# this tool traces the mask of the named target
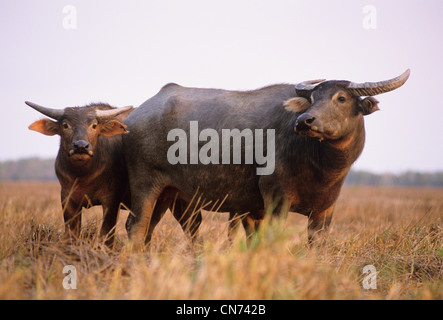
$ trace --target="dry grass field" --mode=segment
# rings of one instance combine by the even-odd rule
[[[83,212],[83,240],[73,246],[62,239],[63,225],[58,183],[4,183],[0,184],[0,299],[443,299],[443,189],[426,189],[345,187],[339,198],[330,232],[322,245],[310,248],[306,245],[306,217],[291,213],[282,233],[270,227],[247,247],[241,231],[237,240],[230,244],[227,237],[228,215],[224,213],[204,213],[200,244],[193,249],[177,223],[168,212],[155,231],[150,255],[130,254],[127,249],[127,236],[124,228],[127,212],[121,214],[117,228],[116,248],[111,250],[104,246],[96,236],[101,217],[101,209],[95,207]],[[73,265],[77,272],[77,289],[64,289],[63,282],[66,275],[62,269],[67,265]],[[376,289],[365,289],[363,284],[369,274],[363,274],[363,267],[372,264],[376,271]]]

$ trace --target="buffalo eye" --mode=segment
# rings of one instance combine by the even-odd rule
[[[64,129],[69,129],[70,126],[69,125],[67,122],[63,122],[62,125]]]
[[[92,126],[93,129],[96,129],[97,127],[97,123],[94,123]]]
[[[338,97],[339,102],[343,102],[342,103],[346,101],[346,98],[343,96],[339,96],[341,97]]]

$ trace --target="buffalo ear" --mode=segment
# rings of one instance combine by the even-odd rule
[[[100,124],[100,135],[107,137],[111,137],[120,134],[125,134],[130,132],[126,130],[126,126],[120,122],[116,120],[110,120],[103,124]]]
[[[359,101],[359,106],[363,114],[364,115],[368,115],[376,111],[380,110],[378,106],[379,101],[372,97],[367,97]]]
[[[306,98],[300,97],[295,97],[288,100],[284,103],[284,106],[286,110],[298,113],[302,113],[306,111],[311,105],[311,104]]]
[[[60,134],[60,128],[58,123],[53,121],[49,119],[44,118],[33,123],[28,127],[31,130],[33,130],[49,136],[54,136],[52,135]]]

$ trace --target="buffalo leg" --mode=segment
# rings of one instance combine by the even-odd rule
[[[116,226],[119,209],[119,203],[117,204],[113,204],[109,206],[103,206],[103,221],[100,232],[100,236],[105,240],[105,244],[112,249],[114,243],[115,233],[115,226]]]
[[[265,217],[270,217],[272,220],[274,217],[278,217],[282,219],[286,219],[288,213],[290,208],[290,203],[289,198],[285,197],[283,192],[280,190],[279,186],[274,183],[273,179],[269,176],[264,176],[260,178],[259,187],[261,194],[263,198],[264,208],[264,213]]]
[[[251,214],[245,214],[241,215],[230,213],[229,222],[228,237],[231,244],[238,230],[239,224],[241,222],[245,231],[246,239],[249,246],[252,237],[260,228],[263,222],[263,218],[257,219],[252,218]],[[253,215],[257,218],[257,213]]]
[[[155,227],[162,218],[169,207],[174,217],[179,223],[184,233],[188,236],[192,243],[194,243],[198,237],[198,232],[200,225],[202,221],[202,216],[200,211],[195,212],[191,210],[186,210],[187,204],[184,200],[176,200],[174,204],[172,199],[162,195],[158,199],[151,221],[145,241],[146,244],[149,244]]]
[[[290,205],[288,198],[284,197],[277,197],[267,196],[269,197],[264,197],[265,213],[265,215],[270,217],[271,219],[276,218],[286,219],[289,211]]]
[[[245,234],[248,245],[251,238],[258,229],[261,220],[255,220],[247,214],[240,215],[235,213],[230,213],[229,219],[228,238],[231,245],[238,231],[239,226],[241,222],[245,231]]]
[[[133,250],[137,252],[143,251],[146,238],[148,234],[148,230],[150,227],[151,220],[157,199],[158,194],[152,193],[145,195],[142,191],[132,192],[131,202],[132,206],[133,216],[131,220],[131,224],[129,233],[129,237],[131,244]]]
[[[62,201],[62,207],[64,219],[65,227],[65,236],[68,238],[79,238],[81,229],[81,224],[82,206],[76,203],[68,196],[66,196],[62,193],[61,199]]]
[[[234,213],[230,213],[229,216],[229,217],[228,238],[230,243],[232,244],[233,241],[238,230],[240,222],[243,218],[241,216]]]
[[[155,227],[162,218],[168,208],[168,206],[174,217],[180,225],[183,231],[191,240],[193,243],[198,237],[198,233],[199,227],[202,221],[202,217],[200,212],[192,214],[192,212],[185,212],[187,204],[181,200],[177,200],[174,205],[171,204],[173,200],[166,200],[168,199],[160,195],[160,199],[162,199],[161,203],[155,207],[148,232],[146,233],[145,243],[149,243],[152,236],[152,233]],[[128,217],[126,224],[126,229],[129,235],[133,225],[135,221],[134,213],[131,213]]]
[[[194,212],[188,208],[186,211],[187,204],[182,200],[177,200],[172,208],[170,208],[172,213],[175,218],[180,224],[183,231],[190,239],[194,244],[198,237],[198,231],[202,221],[202,216],[200,211]]]
[[[146,247],[149,248],[154,230],[157,225],[160,221],[164,215],[169,206],[171,201],[166,199],[161,199],[159,198],[155,206],[149,225],[147,233],[146,232],[145,243]]]
[[[286,197],[275,196],[268,194],[263,195],[264,205],[264,214],[263,219],[253,219],[251,217],[247,216],[242,220],[246,233],[249,245],[253,235],[257,233],[263,224],[264,219],[269,219],[269,222],[272,224],[278,223],[277,227],[283,232],[284,221],[285,223],[290,207],[290,200]]]
[[[286,220],[290,207],[290,203],[288,198],[279,196],[266,195],[263,197],[264,201],[264,206],[265,218],[268,217],[273,221],[278,218],[282,221]]]
[[[308,228],[307,226],[308,234],[308,243],[311,244],[326,230],[327,230],[332,220],[333,213],[334,211],[335,205],[333,205],[324,211],[314,215],[309,216],[308,221]]]
[[[257,232],[259,228],[259,223],[257,222],[262,220],[255,220],[250,217],[251,216],[246,216],[242,219],[242,223],[245,231],[247,244],[250,245],[251,245],[251,241],[253,236]]]

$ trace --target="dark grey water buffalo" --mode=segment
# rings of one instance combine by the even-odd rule
[[[316,233],[328,227],[339,192],[352,163],[356,160],[363,150],[365,134],[363,117],[378,110],[378,101],[371,96],[391,91],[403,85],[409,77],[409,70],[392,80],[369,83],[354,83],[349,81],[321,80],[303,82],[296,85],[282,84],[246,92],[211,89],[186,88],[175,84],[169,84],[131,113],[125,122],[132,134],[123,136],[125,154],[127,161],[132,198],[133,219],[129,235],[135,246],[140,246],[148,233],[148,240],[162,213],[174,197],[187,204],[198,191],[205,203],[223,202],[219,210],[236,214],[248,213],[248,233],[254,230],[254,221],[260,221],[266,215],[286,215],[290,210],[308,216],[308,237],[311,241]]]
[[[45,118],[37,121],[30,125],[29,129],[48,135],[60,135],[60,147],[55,164],[55,171],[61,186],[61,198],[67,235],[78,237],[80,233],[82,208],[102,204],[104,217],[101,229],[101,235],[107,239],[106,243],[110,246],[113,242],[114,228],[121,202],[129,207],[130,197],[125,159],[122,153],[122,142],[121,135],[128,132],[123,122],[134,107],[128,107],[117,109],[106,104],[93,104],[86,106],[61,109],[52,109],[40,106],[30,102],[25,103],[31,107],[56,121]]]

